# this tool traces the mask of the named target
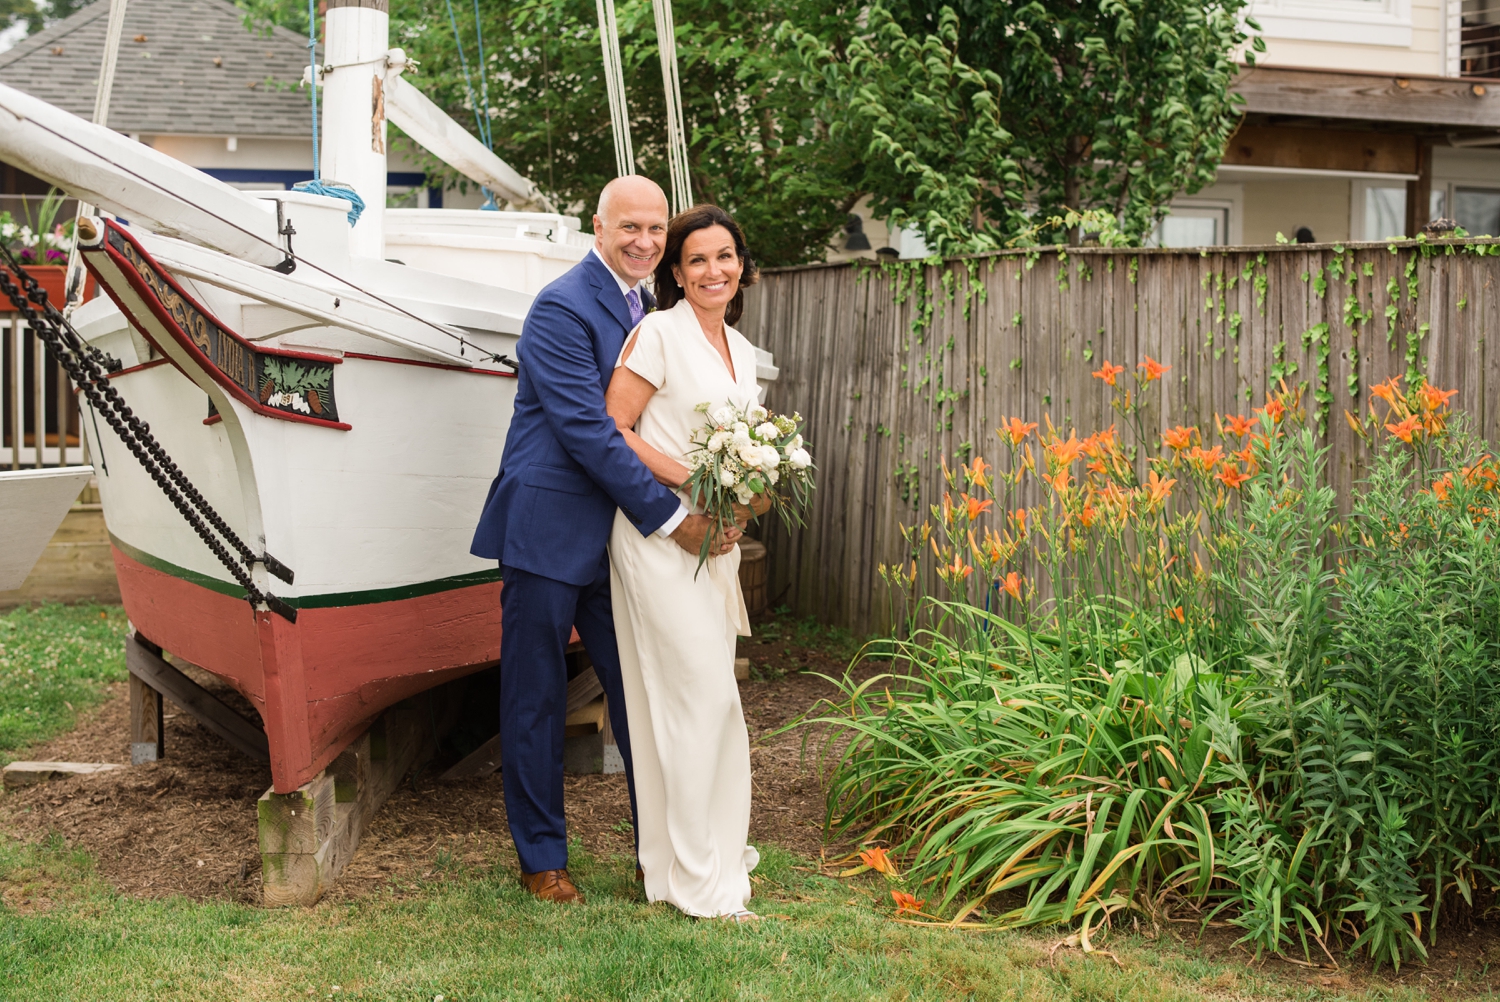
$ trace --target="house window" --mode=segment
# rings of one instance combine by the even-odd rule
[[[1175,206],[1170,209],[1170,214],[1159,222],[1146,242],[1146,246],[1161,247],[1199,247],[1224,245],[1228,243],[1230,208],[1226,206]]]
[[[1463,77],[1500,78],[1500,0],[1462,0],[1460,20],[1459,72]]]
[[[1406,185],[1385,187],[1372,186],[1364,188],[1363,240],[1379,240],[1395,237],[1406,237]]]
[[[1454,194],[1454,218],[1458,225],[1473,235],[1500,235],[1500,190],[1457,187]]]
[[[1409,48],[1412,44],[1411,0],[1254,0],[1249,12],[1262,27],[1262,33],[1266,38],[1381,45]]]

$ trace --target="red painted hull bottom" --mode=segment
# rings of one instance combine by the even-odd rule
[[[411,598],[342,607],[300,609],[295,625],[269,612],[254,612],[244,599],[226,595],[155,569],[112,547],[125,610],[139,634],[162,648],[225,679],[253,703],[261,715],[269,741],[274,790],[287,794],[317,776],[383,710],[422,691],[498,663],[501,630],[498,582],[472,585]]]

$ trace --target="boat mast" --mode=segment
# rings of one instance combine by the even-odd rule
[[[321,70],[323,86],[322,117],[322,174],[325,182],[337,181],[354,188],[366,205],[351,233],[350,253],[357,257],[380,258],[384,256],[383,214],[386,200],[387,150],[384,86],[388,46],[388,0],[329,0],[325,21],[325,52]]]

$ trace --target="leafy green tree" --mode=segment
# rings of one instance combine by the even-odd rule
[[[868,32],[850,39],[841,52],[810,31],[785,23],[780,37],[795,44],[806,90],[817,97],[820,111],[829,116],[828,143],[845,147],[845,156],[860,163],[856,186],[872,195],[871,210],[896,226],[919,229],[931,249],[940,254],[972,253],[995,249],[1006,235],[1026,225],[1022,176],[1011,152],[1016,143],[1001,123],[1002,82],[994,72],[972,68],[957,56],[960,23],[951,9],[942,8],[936,34],[910,37],[882,6],[870,9]]]
[[[689,135],[689,165],[695,199],[721,204],[741,223],[759,260],[766,265],[819,260],[860,194],[857,164],[844,146],[823,142],[827,134],[774,35],[777,24],[788,19],[821,35],[837,35],[853,16],[835,0],[768,0],[750,5],[727,5],[700,0],[676,0],[674,10],[684,115]],[[391,36],[421,67],[411,82],[477,135],[486,104],[496,152],[565,206],[588,219],[599,189],[616,173],[595,6],[591,0],[528,0],[480,5],[484,57],[482,78],[473,3],[439,0],[391,0]],[[617,16],[637,170],[667,185],[665,107],[654,20],[649,0],[621,0]],[[297,0],[236,0],[247,13],[247,26],[275,24],[306,32],[306,4]],[[433,178],[460,185],[468,183],[422,151],[412,148]]]
[[[1027,0],[886,0],[896,21],[909,32],[940,30],[947,10],[958,14],[957,54],[968,66],[995,74],[1002,88],[1001,122],[1016,140],[1009,153],[1022,164],[1025,181],[1042,217],[1074,210],[1104,209],[1119,217],[1121,230],[1135,240],[1144,237],[1160,217],[1164,206],[1178,191],[1194,192],[1212,181],[1225,146],[1239,119],[1239,99],[1229,91],[1241,56],[1251,65],[1264,44],[1242,28],[1259,29],[1253,21],[1241,20],[1248,0]]]
[[[840,156],[841,148],[817,142],[811,97],[785,69],[784,53],[774,38],[775,26],[787,18],[821,31],[844,22],[845,14],[832,0],[770,0],[752,5],[726,5],[705,0],[678,0],[674,5],[683,109],[689,137],[689,164],[695,200],[716,202],[736,216],[762,263],[783,264],[819,259],[857,197],[856,163]],[[616,172],[594,3],[589,0],[529,0],[481,7],[486,71],[481,89],[472,5],[454,4],[457,43],[446,3],[435,0],[393,0],[393,40],[419,61],[422,73],[413,81],[462,123],[477,123],[487,89],[491,130],[496,152],[564,204],[588,218],[599,190]],[[623,0],[616,8],[637,170],[667,185],[665,103],[650,0]],[[471,81],[466,88],[457,44],[463,45]]]

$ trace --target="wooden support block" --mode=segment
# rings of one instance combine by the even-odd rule
[[[411,770],[426,762],[436,752],[438,740],[457,720],[467,679],[413,697],[386,710],[367,731],[348,746],[318,778],[286,796],[267,790],[258,803],[259,833],[262,858],[263,901],[267,906],[312,905],[326,892],[353,855],[370,820]]]
[[[624,760],[615,738],[610,717],[608,702],[606,696],[602,727],[602,754],[601,771],[606,774],[623,773],[625,769]]]
[[[605,698],[602,694],[596,699],[582,707],[569,713],[565,718],[564,729],[565,736],[580,736],[602,731],[605,717]]]
[[[122,769],[123,765],[112,763],[88,763],[37,761],[18,761],[7,764],[0,772],[0,782],[6,790],[31,785],[64,776],[90,775]]]
[[[126,663],[131,675],[194,716],[200,724],[246,756],[261,761],[269,761],[268,740],[262,725],[247,720],[161,657],[161,649],[136,635],[126,639]],[[135,717],[133,698],[132,726],[134,730]],[[135,760],[133,735],[132,759]]]
[[[748,658],[736,658],[734,662],[734,677],[739,681],[745,681],[749,679],[750,675],[750,666]]]
[[[594,724],[586,733],[605,732],[604,772],[623,771],[623,759],[619,754],[608,725],[608,715],[603,702],[603,689],[593,668],[589,667],[568,683],[565,728]],[[500,737],[498,733],[439,777],[446,781],[452,781],[489,776],[501,768]],[[619,763],[619,769],[610,769],[611,751]],[[599,704],[598,709],[588,709],[594,702]]]
[[[567,692],[566,713],[570,715],[602,696],[604,691],[592,665],[569,682]]]
[[[371,753],[372,744],[371,732],[367,730],[341,753],[329,767],[327,771],[334,778],[337,803],[351,803],[357,801],[362,790],[368,794],[370,785]]]
[[[485,777],[491,775],[501,767],[501,736],[497,734],[448,770],[440,778],[446,781]]]
[[[161,760],[164,756],[164,714],[163,699],[158,692],[132,672],[128,676],[130,707],[130,738],[131,764],[136,765]]]
[[[270,790],[263,794],[257,804],[259,838],[262,854],[315,854],[333,832],[336,791],[334,778],[326,772],[288,795],[277,794]]]

